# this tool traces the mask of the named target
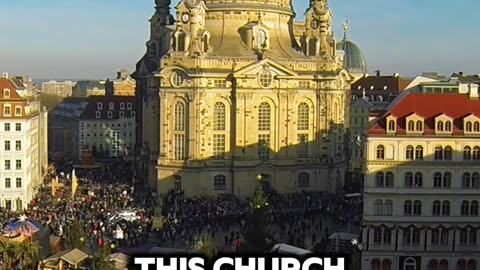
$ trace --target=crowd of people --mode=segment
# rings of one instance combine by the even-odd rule
[[[279,194],[271,190],[265,194],[268,203],[267,216],[270,231],[273,232],[274,242],[286,243],[305,248],[312,249],[323,241],[323,245],[332,233],[342,231],[349,231],[358,232],[361,220],[362,201],[358,198],[347,198],[344,193],[334,194],[318,192],[307,192],[287,194]],[[163,213],[166,219],[165,228],[159,233],[162,241],[171,245],[179,244],[185,246],[193,246],[198,236],[208,234],[215,239],[224,238],[216,241],[228,247],[232,243],[242,239],[242,230],[245,225],[248,214],[251,208],[248,200],[242,200],[232,195],[225,195],[214,197],[186,198],[182,192],[170,191],[163,206]]]

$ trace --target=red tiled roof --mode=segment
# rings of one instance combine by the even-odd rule
[[[435,135],[435,118],[440,115],[444,114],[453,119],[453,135],[463,135],[463,118],[473,114],[480,117],[480,100],[471,100],[467,94],[438,94],[412,93],[405,97],[388,112],[378,119],[376,123],[371,129],[367,131],[367,136],[386,135],[386,117],[391,115],[397,118],[396,135],[406,135],[406,117],[414,113],[424,118],[424,135]]]
[[[79,119],[102,120],[114,120],[119,119],[120,112],[123,111],[124,113],[124,118],[132,117],[130,113],[136,109],[136,103],[135,105],[136,98],[131,96],[91,96],[85,99],[88,103],[81,114]],[[114,110],[109,110],[109,103],[114,103]],[[97,103],[102,103],[102,108],[100,111],[97,107]],[[96,118],[96,112],[101,111],[100,118]],[[122,103],[126,104],[123,110],[120,109],[120,104]],[[108,118],[108,111],[112,111],[112,118]],[[131,109],[128,109],[127,103],[131,103],[132,105]]]
[[[27,100],[26,98],[21,97],[17,91],[18,87],[12,79],[4,78],[0,78],[0,119],[22,119],[27,118],[25,108]],[[5,103],[10,105],[10,110],[11,114],[8,116],[4,116],[4,107]],[[4,90],[6,89],[10,90],[10,97],[8,98],[3,97],[5,93]],[[21,107],[21,116],[17,116],[15,113],[17,107]]]

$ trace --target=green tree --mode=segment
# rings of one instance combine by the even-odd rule
[[[272,239],[272,235],[267,227],[268,223],[267,216],[267,212],[269,205],[265,194],[261,186],[257,190],[253,197],[250,205],[251,209],[246,223],[246,228],[244,232],[245,240],[245,245],[242,249],[247,252],[263,253],[269,251],[272,247],[274,243],[269,243],[268,239]]]
[[[199,240],[196,244],[194,250],[199,253],[206,256],[207,258],[212,259],[216,254],[216,249],[215,240],[209,235],[206,234],[201,236]]]
[[[105,245],[104,247],[100,249],[99,253],[95,256],[94,261],[94,269],[97,270],[114,270],[116,269],[114,260],[109,256],[111,255],[110,248],[109,246]]]
[[[67,233],[66,246],[69,249],[73,249],[78,248],[76,249],[84,250],[85,248],[86,240],[84,236],[85,235],[83,229],[83,228],[79,221],[75,218],[72,223]]]
[[[2,257],[3,264],[0,267],[0,269],[4,270],[8,270],[13,269],[14,260],[15,256],[15,245],[14,245],[9,241],[4,239],[0,239],[0,253]]]
[[[21,265],[23,269],[29,269],[34,265],[36,264],[39,258],[40,250],[41,248],[39,243],[35,241],[36,242],[31,242],[25,241],[15,245],[13,248],[16,259],[16,262]]]
[[[48,111],[50,112],[51,111],[63,101],[63,98],[59,96],[55,95],[47,94],[40,94],[39,98],[42,106],[46,106]]]

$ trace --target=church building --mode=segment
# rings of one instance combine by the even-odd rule
[[[326,0],[310,0],[304,24],[294,23],[295,14],[290,0],[183,0],[176,7],[176,21],[170,13],[170,0],[156,0],[156,11],[150,21],[151,31],[146,53],[138,63],[134,76],[136,80],[137,112],[137,154],[139,172],[158,193],[165,193],[172,189],[183,190],[187,196],[220,194],[225,193],[243,197],[250,196],[259,182],[282,193],[306,190],[333,192],[343,186],[347,166],[346,151],[351,82],[354,78],[344,66],[344,52],[340,50],[332,30],[332,13]]]

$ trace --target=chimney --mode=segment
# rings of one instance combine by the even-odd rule
[[[479,95],[478,94],[478,86],[479,88],[478,84],[470,84],[469,87],[469,95],[470,99],[478,99]]]
[[[399,73],[394,73],[394,77],[399,77]]]
[[[108,78],[105,82],[105,95],[108,96],[113,96],[115,95],[114,86],[114,82],[109,80]]]
[[[6,72],[4,72],[2,76],[3,78],[8,79],[9,78],[9,74]]]

